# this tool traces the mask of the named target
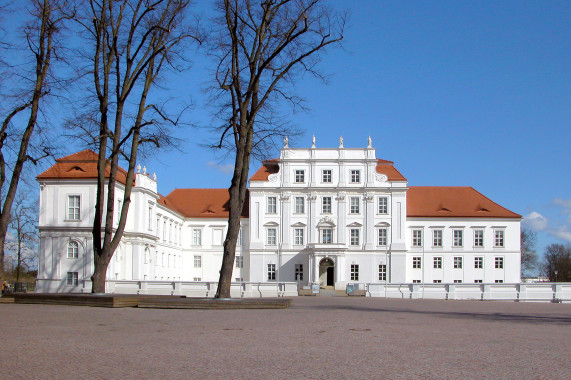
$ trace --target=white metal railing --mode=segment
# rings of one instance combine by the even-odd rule
[[[448,283],[444,284],[400,283],[367,283],[366,288],[366,295],[370,297],[425,299],[494,300],[535,301],[571,302],[571,283],[515,283],[511,284],[503,283]]]
[[[106,287],[108,293],[136,294],[177,295],[183,295],[191,297],[213,297],[216,293],[218,282],[170,281],[149,281],[127,280],[107,280]],[[231,285],[231,297],[274,297],[295,296],[299,295],[297,290],[298,284],[295,282],[233,282]]]

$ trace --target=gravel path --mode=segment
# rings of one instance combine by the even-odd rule
[[[252,379],[264,378],[287,379],[345,379],[418,378],[571,379],[571,304],[420,300],[403,300],[351,297],[297,297],[290,308],[283,310],[206,310],[112,309],[42,305],[0,304],[0,378],[126,379],[131,378],[215,379],[223,378]]]

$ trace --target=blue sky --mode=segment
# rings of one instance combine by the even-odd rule
[[[379,158],[392,160],[412,185],[471,186],[505,207],[527,217],[524,223],[538,232],[538,251],[551,242],[571,242],[571,69],[571,1],[345,1],[330,1],[336,8],[349,8],[351,17],[345,36],[344,49],[328,51],[320,68],[331,76],[327,85],[307,77],[297,86],[297,93],[306,99],[311,111],[291,114],[292,120],[306,135],[289,141],[291,146],[309,147],[315,134],[318,147],[336,147],[339,135],[344,137],[346,147],[365,147],[370,134]],[[157,172],[160,193],[167,194],[175,188],[196,187],[229,187],[231,158],[225,160],[200,145],[208,136],[204,130],[189,128],[178,135],[187,139],[181,152],[165,152],[141,162],[152,172]],[[195,105],[188,115],[190,121],[205,127],[212,122],[202,90],[207,85],[209,60],[197,55],[192,69],[166,85],[178,98],[191,99]],[[200,1],[198,7],[204,18],[209,17],[211,1]],[[260,162],[254,162],[251,170],[256,170]]]

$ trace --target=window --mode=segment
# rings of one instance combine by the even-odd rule
[[[463,230],[454,230],[453,233],[453,247],[462,247],[463,245]]]
[[[381,246],[386,246],[387,244],[387,230],[386,228],[382,228],[378,230],[378,245]]]
[[[413,269],[421,269],[421,257],[413,257]]]
[[[495,233],[494,247],[504,247],[504,230],[496,230]]]
[[[236,256],[235,259],[235,267],[238,268],[243,268],[244,263],[243,256]]]
[[[359,214],[360,210],[360,202],[359,197],[351,197],[350,200],[350,213],[353,214]]]
[[[484,281],[480,279],[478,280],[474,280],[474,283],[481,283]]]
[[[503,280],[495,280],[495,283],[503,283]]]
[[[380,264],[379,267],[379,281],[386,281],[386,265],[384,264]]]
[[[271,281],[276,279],[276,264],[267,264],[267,277],[268,281]]]
[[[503,269],[504,267],[504,258],[502,257],[495,257],[495,268],[498,269]]]
[[[378,199],[378,213],[381,214],[388,214],[388,198],[386,197],[381,197],[379,198]]]
[[[303,264],[295,264],[295,281],[302,281],[303,279]]]
[[[151,203],[149,203],[148,210],[148,230],[152,230],[153,212],[153,207]]]
[[[202,257],[199,255],[194,255],[194,268],[201,268],[202,266]],[[170,254],[169,256],[169,262],[170,260]]]
[[[434,269],[442,269],[442,257],[434,257],[433,260],[433,265]]]
[[[302,197],[295,197],[295,213],[302,214],[305,212],[304,209],[304,198]]]
[[[483,247],[484,243],[484,231],[482,230],[475,230],[474,233],[474,247]]]
[[[414,230],[412,230],[412,246],[415,247],[422,247],[422,230],[418,229]]]
[[[419,284],[417,283],[421,283],[421,280],[413,280],[412,283]]]
[[[236,277],[235,280],[235,282],[243,282],[243,277]]]
[[[326,228],[322,230],[322,243],[325,244],[331,244],[332,242],[332,229],[328,228]]]
[[[360,170],[351,170],[351,183],[360,183]]]
[[[304,229],[302,228],[296,228],[294,231],[294,244],[297,245],[303,245],[304,243]]]
[[[322,173],[322,182],[325,183],[331,183],[332,181],[332,171],[330,170],[323,170]]]
[[[303,170],[295,170],[295,183],[304,183],[305,181],[305,171]]]
[[[67,251],[67,258],[75,259],[78,258],[79,245],[78,242],[74,241],[70,241],[68,244]]]
[[[277,198],[275,197],[268,197],[267,200],[267,213],[270,214],[276,214],[277,212]]]
[[[332,210],[332,198],[330,197],[323,197],[322,200],[322,213],[325,214],[331,214]]]
[[[78,284],[78,272],[67,272],[67,282],[66,282],[68,286],[77,286]]]
[[[462,267],[462,257],[454,257],[453,261],[454,263],[453,267],[456,269],[461,269]]]
[[[201,245],[201,229],[193,229],[193,245]]]
[[[202,281],[201,277],[195,277],[194,276],[193,281],[198,282]]]
[[[72,195],[68,196],[68,212],[67,219],[70,220],[80,220],[80,196],[78,195]],[[71,273],[73,272],[68,272]]]
[[[433,280],[433,283],[442,283],[442,280]]]
[[[443,237],[443,231],[441,230],[433,230],[433,246],[436,247],[442,247]]]
[[[483,257],[475,257],[474,260],[474,268],[477,269],[483,269]]]
[[[350,277],[351,281],[358,281],[359,279],[359,265],[357,264],[351,264],[350,269]]]
[[[267,244],[270,245],[276,245],[277,243],[277,230],[274,228],[268,228],[267,231]]]
[[[462,283],[462,280],[454,280],[454,283]]]
[[[350,245],[353,246],[358,246],[360,243],[359,229],[351,229],[350,232]]]

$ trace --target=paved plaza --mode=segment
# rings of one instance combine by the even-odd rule
[[[177,310],[128,308],[118,309],[46,305],[0,304],[0,379],[90,378],[95,379],[165,378],[180,379],[350,379],[419,378],[569,379],[571,372],[571,304],[420,300],[403,300],[351,297],[295,297],[290,308],[281,310]]]

